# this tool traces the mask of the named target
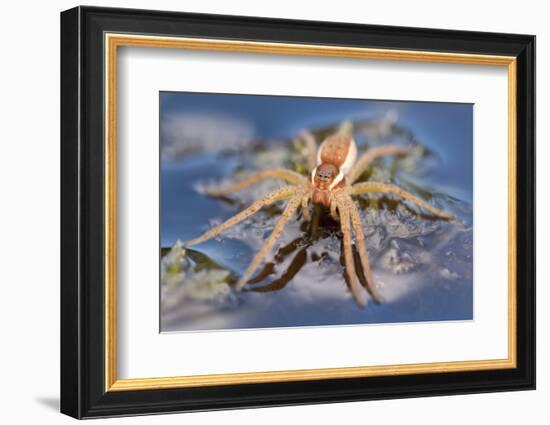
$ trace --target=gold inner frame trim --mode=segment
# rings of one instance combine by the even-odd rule
[[[505,56],[402,50],[365,48],[318,45],[171,37],[106,33],[104,41],[105,51],[105,141],[105,289],[105,366],[104,373],[105,391],[125,391],[278,382],[401,375],[424,373],[441,373],[515,368],[517,364],[516,341],[517,322],[516,317],[516,261],[517,245],[516,222],[516,93],[517,77],[515,56]],[[507,67],[508,83],[508,357],[501,359],[351,367],[202,375],[122,379],[117,378],[116,272],[117,196],[116,166],[117,80],[117,50],[119,46],[238,52],[383,60],[502,66]]]

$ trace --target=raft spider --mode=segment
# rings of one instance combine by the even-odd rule
[[[373,148],[364,153],[357,160],[357,148],[353,136],[351,122],[347,121],[343,123],[337,131],[325,139],[317,151],[315,139],[312,134],[306,131],[302,132],[300,136],[306,146],[309,178],[291,170],[285,169],[268,169],[257,172],[246,178],[225,188],[208,190],[207,194],[214,196],[223,196],[246,188],[268,178],[278,178],[289,184],[274,191],[254,202],[247,208],[197,238],[187,241],[184,246],[195,245],[210,239],[254,214],[264,207],[279,201],[288,201],[283,213],[276,223],[273,230],[235,286],[236,291],[242,290],[255,271],[260,265],[280,236],[286,224],[301,206],[303,219],[309,220],[309,202],[329,208],[331,216],[340,223],[343,238],[345,271],[349,282],[350,289],[358,305],[364,307],[367,303],[356,280],[356,272],[352,248],[352,228],[355,235],[356,246],[369,291],[375,300],[380,301],[380,297],[375,287],[365,244],[365,240],[358,208],[351,196],[372,193],[387,193],[396,195],[418,206],[443,219],[452,219],[452,215],[434,207],[396,185],[377,182],[356,182],[362,174],[374,160],[389,155],[406,155],[410,149],[405,147],[390,145]]]

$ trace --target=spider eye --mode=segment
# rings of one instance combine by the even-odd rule
[[[320,182],[327,183],[328,183],[335,177],[337,173],[337,169],[334,165],[330,164],[322,164],[322,165],[318,167],[316,172],[316,176]]]

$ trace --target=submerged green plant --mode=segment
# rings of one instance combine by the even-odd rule
[[[168,308],[186,299],[210,302],[222,302],[232,295],[229,284],[231,280],[231,272],[221,267],[207,256],[190,250],[186,250],[178,240],[161,260],[161,282],[163,305]]]

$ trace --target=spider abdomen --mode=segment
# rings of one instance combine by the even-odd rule
[[[327,138],[321,145],[318,152],[317,161],[318,165],[325,163],[336,165],[343,173],[347,173],[351,168],[355,162],[357,154],[357,150],[355,142],[352,137],[339,133],[337,133]]]

